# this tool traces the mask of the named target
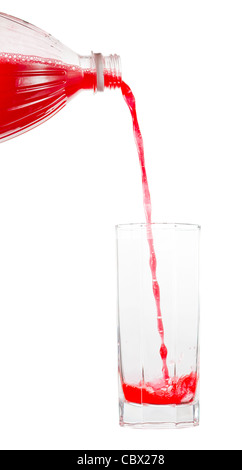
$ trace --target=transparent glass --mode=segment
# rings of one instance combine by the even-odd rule
[[[7,140],[31,129],[45,121],[62,109],[70,99],[82,90],[104,91],[105,88],[113,88],[120,87],[121,81],[121,73],[120,58],[116,55],[104,56],[98,53],[85,56],[79,55],[64,45],[51,35],[39,28],[18,18],[0,13],[0,99],[1,103],[0,124],[0,141]]]
[[[200,229],[199,225],[153,223],[152,228],[157,264],[157,278],[160,288],[160,298],[161,312],[164,328],[164,341],[168,351],[166,360],[169,374],[169,378],[165,380],[162,374],[162,363],[160,353],[161,344],[157,326],[156,304],[152,289],[152,282],[149,261],[148,233],[146,224],[129,224],[116,226],[117,244],[118,296],[118,356],[120,424],[141,427],[180,427],[198,425],[199,421],[199,258],[199,237]]]

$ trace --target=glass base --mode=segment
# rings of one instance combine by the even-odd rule
[[[199,424],[199,403],[198,401],[186,404],[176,405],[151,405],[145,404],[141,405],[120,400],[119,404],[120,416],[120,426],[129,426],[137,428],[178,428],[196,426]]]

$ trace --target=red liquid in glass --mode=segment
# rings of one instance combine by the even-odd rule
[[[166,381],[163,378],[156,382],[140,383],[136,385],[132,385],[124,383],[122,385],[124,396],[127,401],[139,404],[143,403],[147,404],[162,405],[188,403],[192,401],[195,394],[197,382],[197,375],[193,372],[188,375],[183,376],[179,378],[175,377],[171,378]]]
[[[0,140],[4,140],[30,130],[48,119],[55,114],[81,89],[96,89],[96,73],[88,70],[51,59],[16,54],[0,53]],[[125,83],[118,79],[116,85],[121,88],[123,96],[131,112],[135,140],[137,148],[142,175],[143,201],[147,225],[147,238],[150,254],[150,266],[152,278],[152,285],[157,312],[157,326],[161,341],[160,355],[162,362],[162,377],[159,382],[132,384],[122,383],[124,396],[127,401],[137,403],[160,404],[177,404],[191,401],[195,394],[197,377],[195,373],[180,377],[169,378],[166,360],[167,356],[167,350],[164,340],[164,331],[160,303],[160,290],[156,274],[156,259],[151,222],[151,201],[145,165],[143,141],[137,118],[135,100],[131,90]],[[104,75],[104,83],[106,87],[110,86],[113,79],[107,71]]]

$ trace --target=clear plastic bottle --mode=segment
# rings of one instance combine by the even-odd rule
[[[102,91],[106,88],[115,88],[121,86],[121,77],[120,58],[116,55],[104,56],[98,53],[87,56],[82,56],[74,52],[52,36],[31,24],[0,12],[0,142],[9,139],[29,130],[45,121],[55,114],[77,93],[82,90]]]

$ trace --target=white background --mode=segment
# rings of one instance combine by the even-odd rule
[[[241,449],[241,412],[242,242],[241,198],[242,116],[242,5],[240,1],[207,0],[199,1],[124,0],[120,2],[107,0],[83,2],[77,0],[57,1],[1,0],[1,10],[36,24],[82,55],[91,51],[121,54],[123,77],[136,94],[139,119],[145,143],[147,169],[153,204],[153,221],[198,223],[202,225],[201,250],[201,419],[199,427],[179,430],[139,430],[119,428],[118,422],[116,331],[116,262],[114,224],[144,221],[140,175],[129,113],[118,90],[96,95],[82,93],[50,121],[22,136],[0,145],[0,449]]]

